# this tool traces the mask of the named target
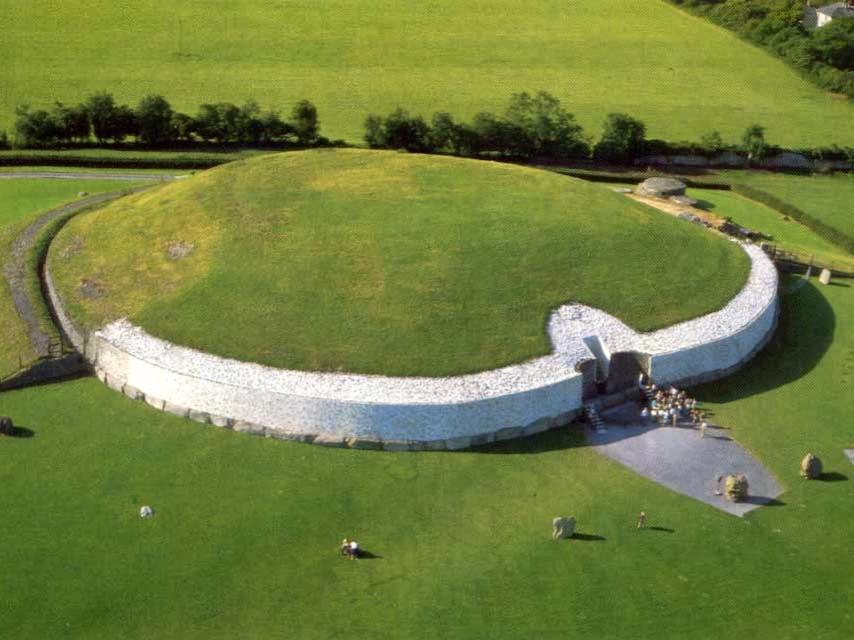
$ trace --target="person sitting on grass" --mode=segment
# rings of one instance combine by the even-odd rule
[[[350,544],[351,542],[349,538],[345,538],[342,542],[341,547],[341,555],[349,557],[350,553]]]
[[[349,556],[351,560],[358,558],[360,554],[360,550],[358,542],[355,540],[351,540],[349,544]]]

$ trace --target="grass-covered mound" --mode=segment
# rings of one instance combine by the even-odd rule
[[[489,369],[550,352],[545,326],[550,311],[571,299],[607,310],[640,330],[650,330],[721,308],[742,287],[750,264],[736,245],[593,184],[534,169],[461,159],[358,150],[322,150],[268,156],[228,165],[162,188],[123,199],[73,220],[56,239],[50,253],[50,267],[72,314],[91,328],[125,315],[159,337],[226,356],[288,368],[407,375],[443,375]]]

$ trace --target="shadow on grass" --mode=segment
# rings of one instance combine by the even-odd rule
[[[671,528],[662,527],[658,526],[651,526],[647,527],[644,527],[646,530],[653,531],[669,533],[675,533],[675,530]]]
[[[587,541],[605,541],[606,539],[605,537],[593,534],[574,533],[571,538],[572,540]]]
[[[583,427],[576,424],[570,426],[553,429],[549,431],[527,437],[476,446],[465,450],[469,453],[505,455],[522,454],[535,454],[563,450],[576,447],[585,446],[585,440]]]
[[[850,284],[844,283],[837,281],[832,281],[827,285],[832,286],[847,288],[850,288],[851,286]]]
[[[6,436],[0,436],[0,438],[4,437],[8,438],[21,439],[26,439],[31,438],[35,436],[35,432],[27,427],[19,426],[14,426],[11,433]]]
[[[734,375],[721,380],[696,387],[693,394],[701,401],[724,403],[746,398],[784,385],[803,377],[816,367],[832,343],[836,325],[835,314],[822,293],[811,283],[806,283],[794,294],[780,298],[781,309],[778,327],[769,343],[750,363]]]
[[[826,472],[819,475],[817,479],[823,482],[832,482],[847,481],[848,477],[842,473],[836,472]]]
[[[773,498],[766,497],[760,496],[747,496],[743,501],[744,503],[749,504],[765,506],[771,507],[780,506],[785,506],[786,503],[777,499]]]
[[[366,550],[360,550],[357,560],[365,560],[382,559],[383,557]]]

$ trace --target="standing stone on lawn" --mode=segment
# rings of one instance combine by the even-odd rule
[[[819,281],[821,284],[828,285],[831,280],[831,275],[832,275],[830,270],[826,268],[823,268],[819,277]]]
[[[803,459],[800,466],[800,475],[806,479],[816,479],[822,474],[823,468],[821,460],[809,452]]]
[[[576,521],[574,517],[557,517],[553,519],[553,531],[552,536],[554,540],[564,539],[568,539],[573,536],[576,524]]]
[[[742,475],[727,475],[725,482],[725,495],[726,499],[732,502],[742,502],[747,498],[749,486],[746,476]]]
[[[14,429],[14,425],[12,419],[4,416],[0,416],[0,435],[5,435],[9,436],[13,435]]]

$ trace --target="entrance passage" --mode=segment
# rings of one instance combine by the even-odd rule
[[[624,391],[637,386],[640,373],[649,374],[649,355],[635,352],[618,352],[611,354],[605,388],[608,394]]]

